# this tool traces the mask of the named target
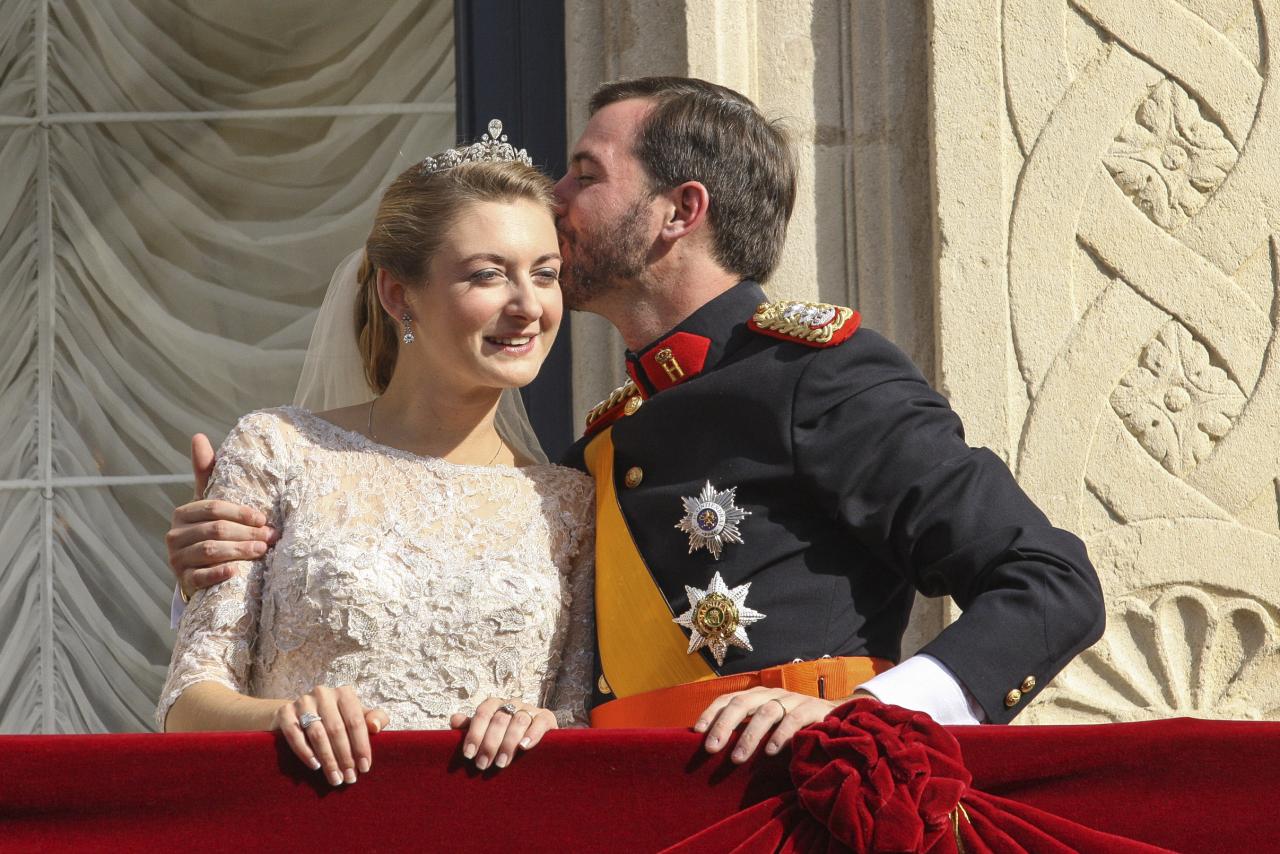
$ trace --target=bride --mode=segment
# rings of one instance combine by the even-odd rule
[[[507,142],[496,121],[481,142],[428,159],[401,174],[383,195],[365,249],[340,266],[323,307],[302,383],[319,392],[310,398],[364,401],[319,412],[293,406],[250,413],[239,420],[221,448],[207,496],[257,508],[281,535],[275,547],[220,585],[196,592],[185,609],[156,716],[163,730],[280,730],[297,756],[336,786],[371,768],[369,733],[391,726],[417,729],[470,726],[463,752],[481,768],[504,765],[555,726],[585,725],[591,668],[592,485],[587,475],[543,462],[515,390],[533,380],[555,338],[562,314],[557,238],[551,212],[551,183]]]

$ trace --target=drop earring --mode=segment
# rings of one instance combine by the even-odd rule
[[[405,345],[413,344],[415,338],[412,328],[412,319],[408,312],[404,312],[401,317],[403,332],[402,340]]]

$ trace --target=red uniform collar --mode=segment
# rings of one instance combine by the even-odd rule
[[[711,368],[723,358],[733,338],[747,335],[746,325],[756,308],[765,298],[763,290],[755,281],[745,280],[702,306],[667,334],[640,350],[626,353],[626,371],[644,398],[685,382]]]

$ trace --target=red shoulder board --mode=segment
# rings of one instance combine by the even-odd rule
[[[586,435],[590,435],[606,427],[621,417],[634,411],[641,398],[639,389],[632,380],[628,380],[625,384],[616,389],[604,400],[599,403],[588,413],[585,429]],[[638,403],[631,403],[633,399]]]
[[[783,340],[793,341],[817,348],[831,347],[842,343],[853,335],[860,323],[860,314],[849,308],[829,304],[785,300],[760,304],[748,324],[749,328],[762,334]]]

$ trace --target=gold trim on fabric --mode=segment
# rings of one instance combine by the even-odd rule
[[[781,301],[770,303],[762,303],[757,309],[752,320],[758,328],[816,344],[826,344],[854,315],[853,309],[828,304],[791,301]],[[835,316],[823,325],[815,328],[805,319],[808,315],[798,309],[803,309],[809,312],[832,312]],[[788,310],[796,314],[794,319],[787,317]]]

